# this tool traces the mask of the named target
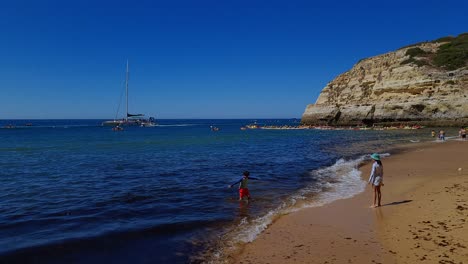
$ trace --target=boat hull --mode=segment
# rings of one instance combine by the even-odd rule
[[[138,119],[139,120],[116,120],[104,121],[102,124],[102,126],[133,126],[152,127],[157,126],[157,124],[151,121]]]

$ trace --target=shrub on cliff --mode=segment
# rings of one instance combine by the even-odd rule
[[[451,36],[446,36],[448,37],[443,37],[435,40],[431,42],[433,43],[448,42],[452,41],[455,37]]]
[[[415,57],[424,57],[430,53],[427,52],[418,47],[413,47],[415,48],[410,48],[406,51],[405,55],[410,57],[402,62],[401,61],[401,65],[408,64],[412,63],[420,67],[424,65],[428,65],[430,63],[428,63],[424,60],[419,59],[415,59]]]
[[[418,66],[419,67],[426,65],[429,65],[429,63],[428,63],[424,60],[418,60],[412,57],[408,58],[410,59],[405,60],[400,63],[401,65],[408,64],[412,63]]]
[[[437,66],[446,68],[448,70],[454,70],[466,66],[468,59],[468,34],[460,34],[458,37],[452,39],[451,41],[440,46],[439,49],[433,59],[433,63]]]
[[[427,52],[426,52],[420,48],[418,47],[414,47],[416,48],[411,48],[406,51],[406,55],[412,57],[410,58],[415,57],[427,54]]]

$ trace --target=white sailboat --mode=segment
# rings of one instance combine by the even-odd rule
[[[128,110],[128,90],[129,70],[129,66],[128,61],[127,59],[126,70],[126,80],[125,84],[126,90],[126,113],[125,117],[121,119],[117,119],[106,121],[105,121],[101,124],[104,126],[115,126],[113,127],[120,126],[118,127],[125,126],[136,126],[149,127],[153,127],[157,125],[154,118],[153,117],[147,118],[149,119],[144,118],[144,114],[130,114]]]

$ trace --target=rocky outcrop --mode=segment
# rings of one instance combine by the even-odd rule
[[[423,43],[378,56],[361,60],[350,70],[340,75],[328,84],[322,91],[315,104],[308,105],[302,117],[302,123],[309,124],[348,125],[404,123],[436,126],[457,125],[468,125],[468,68],[466,64],[455,70],[447,70],[448,67],[440,67],[431,62],[444,42],[435,42],[433,43]],[[413,55],[414,51],[418,51],[419,55]]]

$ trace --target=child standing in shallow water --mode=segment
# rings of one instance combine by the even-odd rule
[[[242,201],[244,197],[247,197],[247,200],[250,200],[250,194],[248,188],[248,180],[250,179],[259,180],[258,178],[250,177],[249,178],[250,173],[248,171],[244,171],[243,173],[243,177],[239,180],[232,184],[227,187],[232,188],[234,184],[240,183],[239,186],[239,201]]]
[[[383,186],[383,165],[380,159],[380,155],[375,153],[371,155],[371,157],[375,162],[373,164],[370,177],[369,178],[368,183],[372,185],[374,193],[373,196],[373,205],[370,207],[380,207],[381,205],[381,186]]]

